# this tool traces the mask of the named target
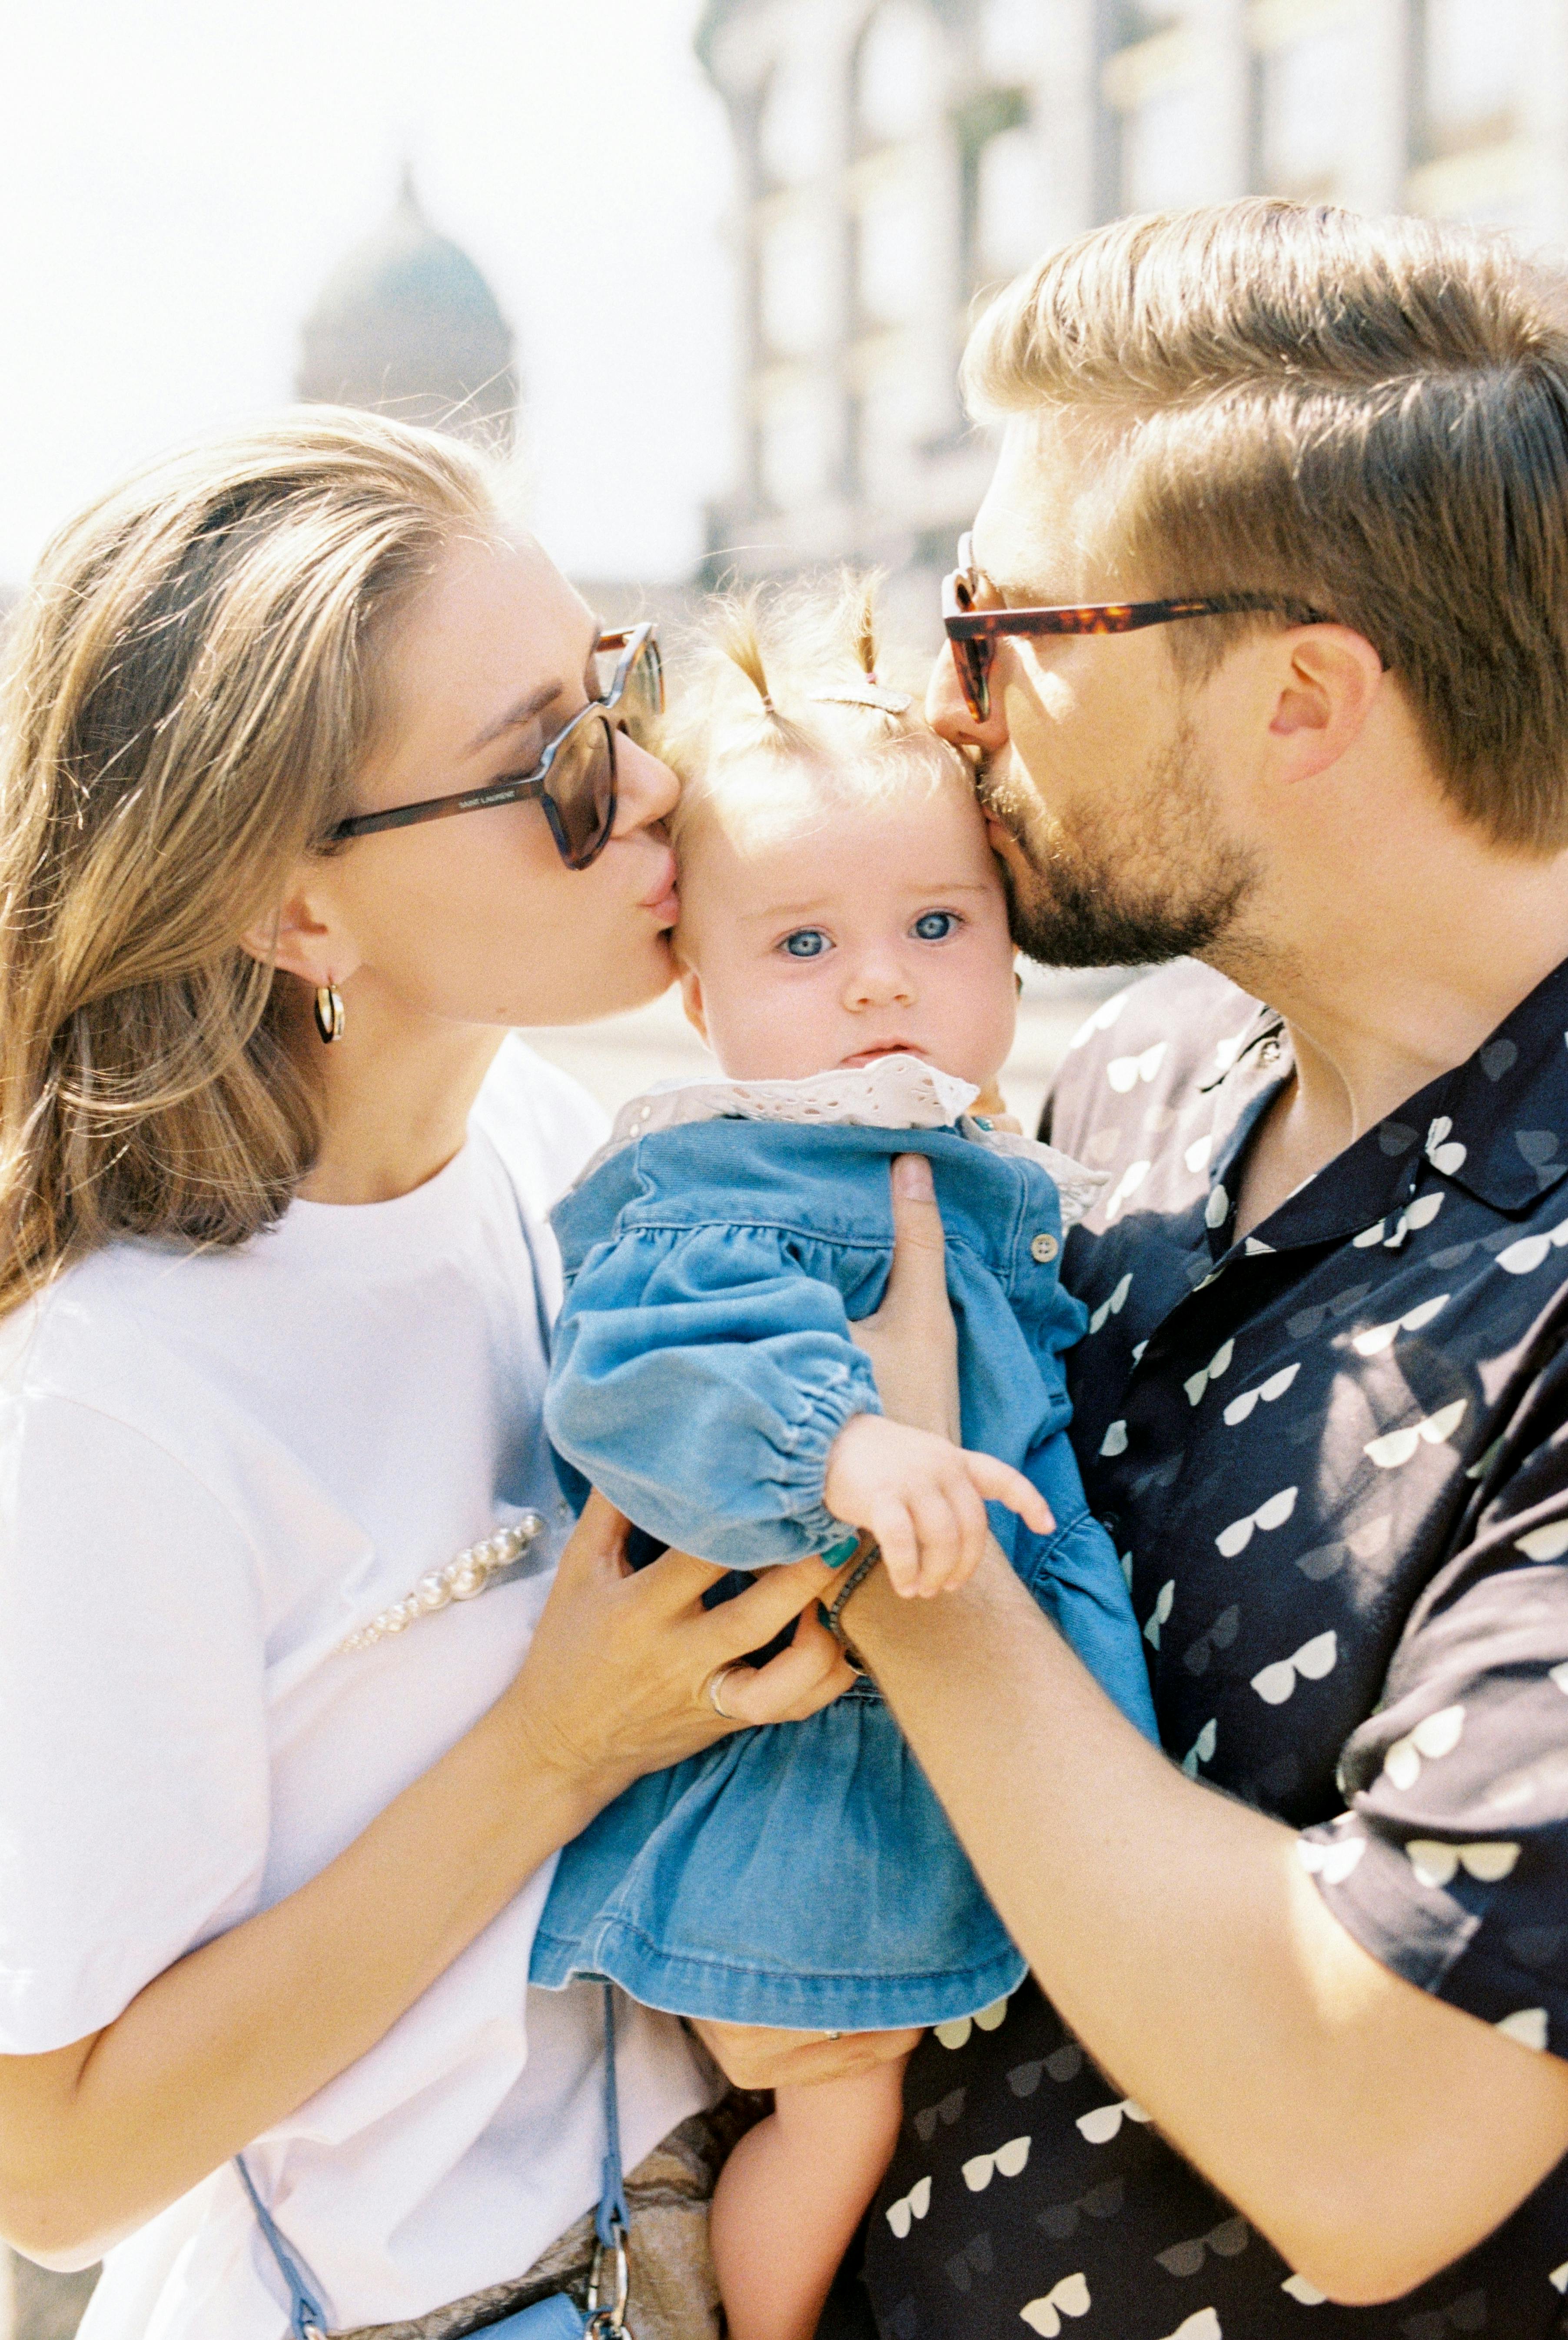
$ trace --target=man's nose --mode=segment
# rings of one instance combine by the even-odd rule
[[[669,768],[623,733],[616,740],[617,807],[614,835],[620,838],[653,823],[668,818],[679,798],[680,782]]]
[[[991,695],[991,713],[982,723],[971,714],[964,699],[951,646],[945,646],[937,657],[929,682],[925,706],[927,720],[938,734],[958,747],[978,747],[986,759],[995,756],[1008,744],[1009,736],[999,693],[994,688]]]

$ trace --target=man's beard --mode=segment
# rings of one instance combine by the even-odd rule
[[[980,774],[981,802],[1016,838],[1027,872],[1003,862],[1013,942],[1028,957],[1050,967],[1077,967],[1158,965],[1183,956],[1212,956],[1228,935],[1238,945],[1238,924],[1260,876],[1254,856],[1219,833],[1217,808],[1189,727],[1181,727],[1166,753],[1119,797],[1115,788],[1070,827],[1042,813],[1030,790]]]

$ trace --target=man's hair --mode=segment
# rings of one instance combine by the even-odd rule
[[[978,323],[963,363],[971,409],[994,418],[1059,407],[1100,414],[1119,441],[1118,550],[1149,594],[1267,591],[1361,632],[1402,685],[1443,785],[1457,808],[1500,845],[1544,853],[1568,845],[1568,309],[1562,282],[1497,238],[1413,218],[1370,220],[1336,209],[1260,199],[1114,223],[1054,253],[1001,295]],[[1210,664],[1253,620],[1225,618],[1172,630],[1172,654],[1188,666]]]

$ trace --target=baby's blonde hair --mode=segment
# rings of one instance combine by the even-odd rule
[[[789,833],[822,812],[971,778],[964,758],[930,729],[923,717],[920,679],[884,642],[879,610],[880,577],[844,572],[833,580],[737,591],[717,597],[678,664],[685,679],[667,719],[662,751],[682,779],[682,796],[670,827],[677,857],[685,863],[695,838],[709,823],[746,844]]]

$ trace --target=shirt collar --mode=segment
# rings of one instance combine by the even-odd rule
[[[1567,961],[1547,976],[1466,1060],[1429,1083],[1287,1198],[1247,1242],[1256,1247],[1278,1249],[1343,1237],[1397,1214],[1431,1176],[1450,1183],[1508,1216],[1524,1213],[1568,1175],[1568,965]],[[1291,1070],[1288,1037],[1279,1016],[1263,1007],[1215,1085],[1229,1092],[1234,1120],[1214,1160],[1208,1215],[1211,1247],[1221,1255],[1229,1245],[1234,1198],[1232,1173],[1269,1100]],[[1265,1070],[1265,1043],[1273,1040],[1281,1053]]]

